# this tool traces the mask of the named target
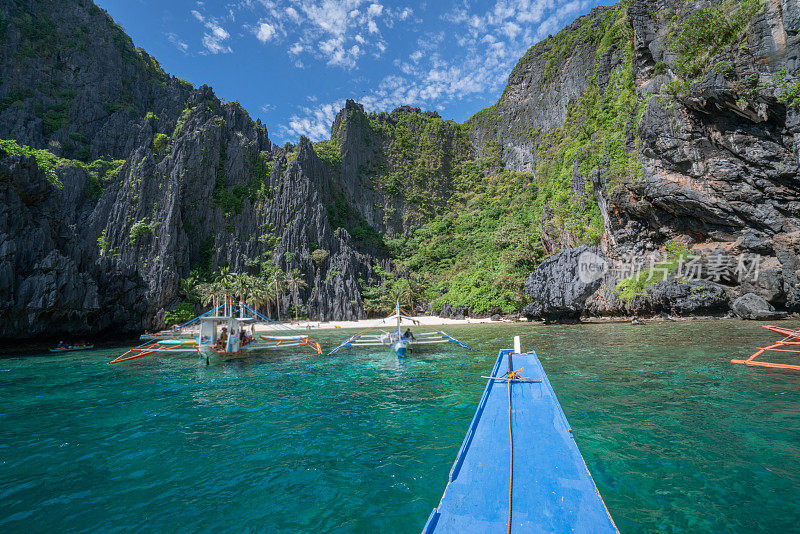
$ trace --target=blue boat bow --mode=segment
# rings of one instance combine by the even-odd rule
[[[510,350],[501,350],[450,474],[448,483],[438,507],[432,511],[422,533],[537,532],[568,533],[617,533],[617,529],[597,489],[578,448],[567,420],[535,352],[517,354]]]

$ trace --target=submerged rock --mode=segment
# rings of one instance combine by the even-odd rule
[[[783,318],[787,316],[787,312],[778,311],[762,297],[753,293],[748,293],[735,300],[732,307],[735,314],[742,319],[755,320],[766,320]]]

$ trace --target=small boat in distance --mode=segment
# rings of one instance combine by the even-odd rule
[[[519,338],[515,336],[515,350],[500,350],[492,372],[488,377],[485,389],[452,468],[440,504],[431,512],[422,533],[504,532],[619,533],[601,497],[573,436],[572,431],[535,351],[520,353]]]
[[[761,325],[767,329],[784,337],[781,340],[769,346],[761,348],[758,350],[746,360],[738,359],[732,359],[731,363],[762,367],[800,371],[800,364],[789,364],[760,361],[756,359],[764,353],[769,351],[781,353],[793,353],[800,354],[800,330],[796,330],[768,325]]]
[[[272,320],[241,302],[237,304],[229,299],[222,304],[187,322],[124,353],[108,363],[118,363],[160,353],[168,353],[175,354],[186,353],[195,355],[201,364],[208,365],[240,357],[245,351],[281,347],[304,346],[310,348],[315,354],[322,354],[321,348],[317,341],[304,333],[294,330],[289,326]],[[269,332],[256,336],[256,325],[260,325]]]
[[[471,347],[443,331],[427,331],[412,333],[409,327],[405,333],[400,329],[403,319],[419,326],[418,321],[412,317],[403,314],[398,300],[396,304],[395,313],[385,318],[384,321],[396,321],[395,330],[389,332],[385,331],[380,334],[370,334],[366,333],[379,328],[374,327],[363,330],[352,336],[327,354],[332,355],[347,347],[372,346],[383,346],[390,347],[399,356],[403,356],[408,352],[413,350],[412,346],[437,343],[455,343],[463,348],[471,349]]]
[[[50,348],[49,351],[53,353],[73,351],[77,351],[90,350],[94,348],[93,343],[88,345],[82,345],[58,346],[54,348]]]

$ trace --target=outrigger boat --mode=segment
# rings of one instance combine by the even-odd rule
[[[94,348],[93,344],[89,345],[75,346],[70,346],[58,347],[49,349],[49,351],[53,353],[73,351],[77,351],[90,350]]]
[[[800,353],[800,330],[796,330],[768,325],[762,325],[762,327],[780,335],[784,338],[772,345],[761,348],[746,360],[736,359],[732,359],[731,363],[772,368],[792,370],[796,370],[800,371],[800,365],[786,364],[760,361],[755,359],[766,352],[771,351],[777,352]]]
[[[399,356],[404,356],[407,352],[411,351],[413,346],[418,345],[438,343],[454,343],[466,349],[471,349],[471,347],[443,331],[425,331],[407,335],[401,331],[401,324],[403,320],[419,325],[418,321],[413,318],[403,314],[398,301],[396,305],[395,313],[385,318],[384,321],[396,321],[396,327],[394,331],[384,331],[380,334],[368,334],[367,332],[380,328],[376,327],[363,330],[352,336],[327,354],[332,355],[347,347],[384,346],[389,347]]]
[[[109,363],[118,363],[150,355],[163,353],[178,354],[182,353],[195,355],[201,364],[218,363],[241,356],[246,351],[261,349],[293,347],[300,346],[307,347],[317,354],[321,354],[322,350],[318,342],[305,333],[293,330],[289,326],[272,320],[241,302],[234,304],[231,300],[226,302],[183,324],[157,337],[129,350]],[[256,335],[256,325],[262,325],[269,331],[265,334]]]
[[[504,532],[614,533],[618,532],[575,441],[569,424],[535,352],[522,353],[516,336],[514,350],[500,350],[487,384],[452,468],[440,503],[430,514],[422,533]]]

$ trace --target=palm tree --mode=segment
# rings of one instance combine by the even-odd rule
[[[180,280],[180,291],[187,299],[194,295],[197,295],[196,288],[198,285],[198,280],[194,276],[190,275],[189,277]]]
[[[213,289],[212,284],[206,283],[198,283],[192,288],[192,292],[198,296],[202,305],[207,306],[211,304],[216,300],[216,296]]]
[[[405,306],[406,304],[410,307],[412,304],[413,293],[411,284],[409,280],[404,278],[396,278],[391,285],[388,293],[392,300],[393,301],[399,301],[400,304]]]
[[[284,271],[277,270],[270,274],[269,284],[274,288],[274,300],[276,304],[276,319],[280,319],[280,294],[284,291],[286,286]]]
[[[298,301],[299,297],[299,289],[307,287],[307,284],[301,275],[301,273],[298,269],[294,269],[285,275],[285,283],[292,293],[295,310],[295,320],[298,321],[299,305]]]
[[[248,295],[246,303],[257,311],[260,311],[262,305],[269,301],[269,286],[262,280],[256,277],[252,277],[253,286],[251,288]]]
[[[234,295],[239,297],[239,302],[244,302],[248,293],[249,293],[251,286],[250,277],[245,273],[235,273],[234,278],[231,284],[231,289]]]
[[[232,293],[232,288],[236,274],[230,271],[229,267],[223,266],[216,275],[216,281],[226,303],[227,303],[229,297]]]

